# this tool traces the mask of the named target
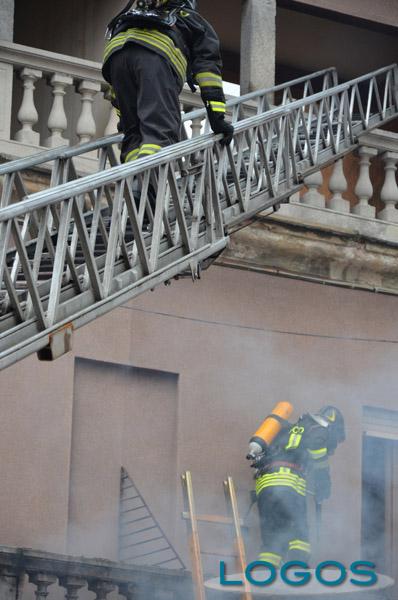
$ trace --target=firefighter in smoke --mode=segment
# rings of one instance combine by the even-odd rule
[[[104,55],[103,76],[111,85],[111,99],[119,114],[120,128],[124,134],[121,156],[122,162],[129,162],[145,156],[152,155],[164,147],[179,141],[181,125],[179,95],[187,78],[193,89],[196,83],[200,88],[202,98],[207,110],[211,127],[215,133],[225,135],[221,143],[230,144],[233,134],[233,128],[225,119],[225,97],[223,91],[219,39],[210,24],[195,11],[196,0],[131,0],[127,5],[108,25]]]
[[[315,414],[303,414],[294,426],[287,421],[293,409],[289,403],[283,402],[278,404],[250,441],[250,452],[247,457],[255,468],[256,490],[261,529],[262,551],[259,556],[259,560],[267,562],[278,568],[283,560],[308,562],[311,550],[309,539],[306,496],[309,491],[314,495],[318,515],[320,515],[321,503],[330,496],[331,487],[328,457],[333,454],[338,444],[345,440],[344,420],[340,411],[332,406],[326,406]],[[312,489],[307,489],[307,480]]]

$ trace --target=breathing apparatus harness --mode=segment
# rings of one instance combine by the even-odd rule
[[[115,16],[108,25],[105,37],[108,40],[112,39],[119,32],[131,27],[142,27],[168,29],[174,32],[178,14],[183,8],[187,7],[191,8],[191,4],[189,0],[183,0],[170,10],[166,10],[163,6],[164,2],[160,0],[130,0],[122,11]],[[132,8],[135,1],[137,6]]]
[[[129,0],[124,9],[113,18],[108,25],[106,31],[105,38],[108,42],[119,33],[132,27],[152,28],[162,30],[173,38],[178,38],[179,45],[186,48],[186,55],[188,59],[187,82],[192,92],[196,92],[196,88],[191,70],[189,66],[189,52],[183,39],[176,26],[177,16],[182,9],[187,8],[190,10],[195,10],[196,4],[194,0],[187,0],[173,1],[174,6],[170,11],[164,8],[165,0]],[[135,3],[136,7],[132,8]]]

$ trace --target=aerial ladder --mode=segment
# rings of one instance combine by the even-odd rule
[[[339,85],[335,69],[330,69],[278,86],[230,100],[228,110],[235,128],[233,143],[227,148],[219,144],[221,137],[210,133],[204,110],[197,110],[184,116],[185,127],[195,119],[204,119],[204,133],[163,149],[158,154],[123,165],[118,164],[115,148],[122,136],[115,135],[72,148],[65,147],[49,150],[34,156],[0,165],[3,184],[0,205],[0,369],[34,352],[44,359],[54,359],[70,349],[73,331],[138,295],[188,272],[196,279],[202,264],[212,260],[227,246],[229,233],[247,224],[258,212],[277,207],[303,186],[304,177],[323,168],[356,148],[359,135],[398,117],[398,66],[392,65]],[[39,192],[28,195],[23,174],[32,168],[50,170],[49,187]],[[82,177],[79,173],[79,160],[95,152],[99,156],[95,173]]]

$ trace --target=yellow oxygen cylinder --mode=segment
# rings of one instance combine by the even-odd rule
[[[248,458],[253,458],[268,448],[281,430],[283,425],[283,421],[288,420],[293,411],[293,406],[288,402],[279,402],[273,409],[250,440],[249,445],[249,453]]]

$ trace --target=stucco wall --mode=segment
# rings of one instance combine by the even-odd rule
[[[337,404],[346,415],[347,441],[332,460],[333,496],[325,505],[322,547],[317,556],[350,561],[359,558],[361,503],[361,413],[363,404],[394,409],[398,374],[396,369],[398,325],[395,318],[397,298],[292,281],[244,271],[213,267],[198,284],[180,282],[146,295],[77,332],[73,353],[52,364],[40,364],[33,356],[0,374],[4,418],[0,422],[1,486],[0,538],[2,543],[60,551],[115,558],[117,531],[115,517],[104,511],[104,492],[107,506],[117,507],[119,463],[129,462],[130,476],[139,478],[144,494],[161,516],[166,529],[180,551],[185,552],[185,529],[180,519],[181,497],[178,473],[192,469],[199,512],[224,512],[222,481],[228,473],[236,479],[242,513],[247,509],[248,491],[252,487],[251,472],[244,458],[249,437],[277,400],[290,400],[295,406],[295,416],[328,403]],[[168,382],[162,389],[161,374],[145,386],[136,368],[163,372]],[[213,529],[210,549],[224,551],[229,549],[224,537]],[[163,514],[158,505],[165,491],[167,508]],[[253,533],[257,527],[255,511],[250,518]],[[67,533],[68,517],[76,531]],[[77,357],[96,362],[74,363]],[[162,397],[167,411],[158,411]],[[158,472],[168,474],[160,483]],[[258,550],[253,537],[252,552]],[[175,435],[176,453],[171,448]]]

